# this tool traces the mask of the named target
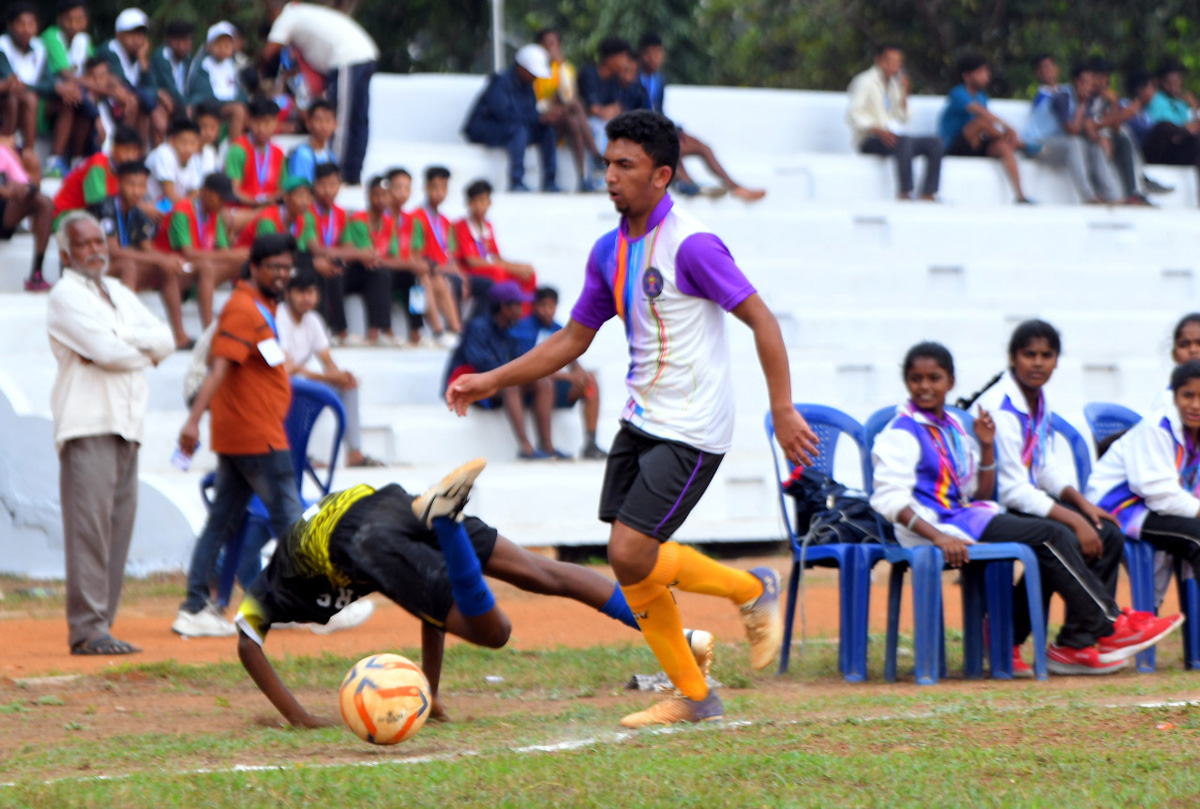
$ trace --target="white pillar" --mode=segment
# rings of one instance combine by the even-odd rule
[[[506,66],[504,47],[503,14],[503,0],[491,0],[492,16],[492,38],[495,72],[501,72]]]

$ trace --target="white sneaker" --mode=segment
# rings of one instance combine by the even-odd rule
[[[425,349],[431,349],[440,347],[438,340],[430,336],[421,336],[415,347]]]
[[[371,617],[375,609],[374,603],[368,599],[361,599],[350,604],[336,614],[324,625],[314,623],[309,626],[313,634],[324,635],[359,626]]]
[[[360,347],[365,345],[365,338],[361,335],[353,333],[348,333],[342,340],[341,345],[345,347]]]
[[[211,605],[207,605],[202,610],[196,613],[190,613],[184,609],[180,609],[175,620],[172,625],[172,631],[186,637],[230,637],[237,634],[236,625],[222,617]]]
[[[441,348],[452,349],[458,345],[460,337],[457,333],[447,331],[439,335],[435,340],[436,345]]]
[[[462,465],[427,490],[412,502],[412,509],[417,518],[424,524],[432,529],[432,520],[437,517],[448,517],[457,519],[466,503],[474,481],[486,465],[486,459],[481,457]]]

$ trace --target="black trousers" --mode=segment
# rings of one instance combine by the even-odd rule
[[[1113,597],[1123,551],[1124,535],[1111,523],[1099,531],[1103,547],[1101,557],[1088,561],[1083,558],[1077,537],[1066,525],[1054,521],[1011,512],[997,516],[991,521],[979,540],[983,542],[1010,542],[1031,545],[1038,559],[1044,607],[1053,593],[1059,593],[1066,605],[1066,616],[1056,640],[1059,646],[1082,648],[1094,645],[1099,639],[1113,633],[1113,623],[1120,614],[1120,609]],[[1023,576],[1014,591],[1014,643],[1023,643],[1032,632]]]
[[[943,154],[943,143],[939,137],[919,137],[897,136],[895,146],[889,149],[878,137],[870,136],[862,142],[860,149],[863,153],[895,157],[899,189],[900,193],[906,195],[914,190],[913,158],[917,156],[924,156],[926,160],[926,168],[921,191],[921,195],[932,196],[937,194],[940,182],[940,166]]]
[[[383,268],[369,269],[359,262],[350,262],[341,275],[324,278],[324,299],[327,325],[334,334],[346,332],[345,295],[355,293],[362,293],[368,327],[384,330],[391,330],[391,272]]]
[[[1194,570],[1200,571],[1200,518],[1169,516],[1150,512],[1144,521],[1141,533],[1141,539],[1148,542],[1157,549],[1179,557],[1190,563]]]
[[[1182,127],[1165,121],[1155,125],[1146,136],[1143,145],[1143,152],[1146,162],[1157,164],[1182,165],[1197,165],[1200,161],[1200,136],[1192,134]]]
[[[424,324],[424,313],[413,313],[410,303],[410,296],[414,287],[417,286],[417,277],[414,273],[404,270],[393,270],[391,274],[393,296],[397,304],[404,310],[410,332],[420,331]],[[428,291],[425,289],[425,307],[436,305]]]

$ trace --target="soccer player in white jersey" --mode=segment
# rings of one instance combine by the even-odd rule
[[[755,669],[766,668],[778,652],[782,638],[778,573],[765,567],[741,572],[669,540],[702,496],[731,443],[735,411],[724,313],[731,312],[753,330],[780,445],[791,462],[809,465],[816,454],[816,436],[792,405],[788,358],[776,320],[735,263],[722,241],[689,215],[675,208],[667,190],[680,156],[676,127],[661,114],[643,110],[622,114],[607,124],[606,182],[609,195],[622,217],[619,227],[597,240],[588,259],[584,289],[564,328],[521,357],[488,373],[462,376],[447,388],[447,404],[463,416],[471,403],[494,395],[498,390],[550,375],[583,355],[604,321],[620,316],[629,342],[628,402],[608,458],[599,517],[610,524],[609,560],[646,640],[680,694],[621,720],[626,727],[720,719],[724,712],[719,697],[711,692],[690,655],[671,587],[728,598],[741,608]]]

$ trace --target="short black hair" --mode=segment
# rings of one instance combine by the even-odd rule
[[[1061,354],[1061,338],[1059,332],[1051,324],[1039,319],[1032,319],[1020,323],[1012,333],[1008,347],[1009,359],[1014,359],[1019,351],[1031,345],[1034,340],[1045,339],[1053,352],[1057,355]]]
[[[882,55],[888,51],[893,51],[903,52],[903,48],[894,42],[885,41],[878,44],[875,49],[875,56],[877,57]]]
[[[27,13],[32,14],[37,18],[37,12],[35,8],[31,3],[22,1],[13,4],[8,10],[6,16],[6,23],[11,24],[20,16]]]
[[[389,182],[399,176],[412,177],[411,173],[406,169],[402,167],[393,167],[387,171],[386,176]]]
[[[320,278],[314,270],[306,268],[298,268],[293,272],[288,281],[287,286],[287,291],[298,290],[304,290],[316,287],[320,284]]]
[[[82,7],[86,9],[86,5],[85,0],[60,0],[56,8],[56,16],[60,16],[73,9]]]
[[[1092,72],[1097,73],[1112,73],[1114,69],[1113,64],[1101,56],[1093,56],[1085,62],[1086,68]]]
[[[1052,54],[1045,52],[1041,52],[1032,57],[1029,64],[1032,70],[1036,72],[1044,61],[1048,59],[1054,61],[1055,61],[1054,57]]]
[[[295,237],[289,232],[276,232],[257,236],[252,243],[249,259],[250,264],[260,264],[268,258],[286,253],[296,253],[298,249]]]
[[[466,197],[468,201],[485,194],[490,195],[493,193],[493,186],[486,180],[480,179],[471,183],[466,190]]]
[[[127,125],[118,125],[113,136],[113,145],[136,145],[140,147],[143,145],[143,141],[139,133],[133,128]]]
[[[217,118],[219,121],[222,117],[222,105],[217,99],[207,99],[196,104],[193,110],[193,118],[197,121],[204,116]]]
[[[1200,360],[1192,360],[1176,367],[1172,372],[1170,383],[1172,391],[1177,391],[1191,380],[1196,379],[1200,379]]]
[[[166,133],[168,138],[175,136],[184,132],[191,132],[199,135],[199,125],[193,120],[182,115],[173,119],[169,125]]]
[[[1145,86],[1153,83],[1153,78],[1148,71],[1139,68],[1131,70],[1126,77],[1126,94],[1131,97],[1135,96]]]
[[[330,161],[319,165],[314,170],[314,181],[333,175],[340,175],[340,167],[334,162]]]
[[[660,35],[655,32],[645,32],[640,38],[638,42],[638,50],[642,51],[650,47],[663,47],[664,43]]]
[[[368,192],[378,187],[385,187],[385,178],[381,175],[377,175],[370,178],[367,186]]]
[[[617,54],[630,52],[631,48],[627,41],[619,37],[609,36],[601,40],[598,47],[598,55],[601,62]]]
[[[1190,324],[1200,325],[1200,312],[1192,312],[1182,317],[1176,325],[1173,331],[1172,344],[1178,342],[1182,336],[1184,328]]]
[[[435,179],[444,179],[448,180],[451,176],[451,172],[446,167],[438,165],[427,167],[424,173],[425,182],[428,183]]]
[[[84,69],[85,73],[101,65],[108,65],[107,59],[102,56],[96,55],[88,58],[84,63]]]
[[[623,113],[609,121],[605,128],[609,142],[621,139],[628,140],[639,145],[654,162],[655,167],[668,166],[672,171],[672,179],[680,159],[680,143],[677,129],[674,123],[660,113],[642,109]]]
[[[253,118],[276,117],[279,113],[279,107],[277,103],[271,99],[260,96],[253,99],[248,106],[248,117]]]
[[[540,45],[544,43],[545,38],[551,35],[559,35],[561,38],[561,33],[558,28],[550,27],[539,29],[535,34],[533,39],[535,43]]]
[[[975,53],[965,55],[959,59],[956,69],[956,74],[960,79],[963,74],[974,71],[989,64],[988,59],[981,54]]]
[[[541,287],[536,290],[534,297],[534,302],[539,302],[547,299],[551,299],[557,302],[559,298],[556,288],[551,287]]]
[[[910,348],[906,354],[903,363],[903,378],[907,379],[907,374],[911,371],[912,367],[918,359],[931,359],[951,377],[955,377],[954,365],[952,355],[944,345],[931,341],[923,341]]]
[[[1077,80],[1082,74],[1092,72],[1092,69],[1088,63],[1084,62],[1072,64],[1070,72],[1070,77],[1072,81]]]
[[[319,98],[311,103],[308,109],[309,115],[318,110],[326,110],[336,117],[336,106],[326,98]]]
[[[1161,64],[1157,72],[1157,77],[1161,79],[1172,73],[1184,73],[1185,69],[1180,62],[1173,60],[1167,60]]]
[[[183,19],[176,19],[171,21],[165,26],[163,34],[165,38],[178,38],[186,36],[190,37],[194,34],[195,26],[191,21]]]
[[[129,175],[138,174],[148,176],[150,172],[143,162],[139,160],[123,162],[116,166],[115,172],[118,178],[124,177]]]

